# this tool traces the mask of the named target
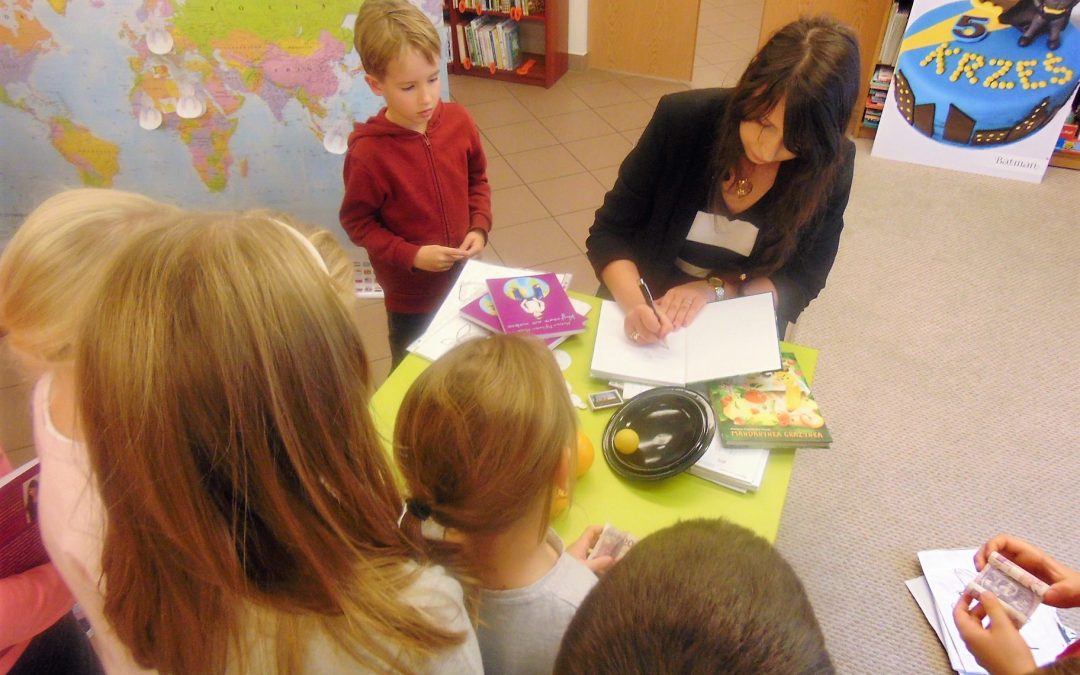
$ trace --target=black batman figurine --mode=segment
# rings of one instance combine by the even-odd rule
[[[1061,34],[1068,25],[1072,9],[1079,4],[1080,0],[1023,0],[1003,13],[1000,20],[1023,30],[1022,34],[1017,43],[1025,47],[1031,44],[1036,36],[1046,28],[1049,32],[1047,47],[1051,50],[1056,50],[1061,45]]]

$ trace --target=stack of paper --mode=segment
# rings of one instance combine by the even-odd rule
[[[977,574],[973,561],[976,549],[932,550],[918,552],[918,557],[925,575],[905,582],[908,588],[947,651],[952,669],[960,673],[986,673],[967,649],[956,628],[952,615],[954,607],[967,583]],[[1054,608],[1041,604],[1020,632],[1031,648],[1036,665],[1042,666],[1053,661],[1076,636],[1059,623]]]
[[[699,460],[688,469],[689,473],[739,492],[757,491],[760,487],[769,456],[769,450],[760,448],[727,448],[723,446],[717,433],[713,438],[709,447]]]

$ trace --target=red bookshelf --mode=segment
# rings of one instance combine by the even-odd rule
[[[568,0],[545,0],[543,12],[521,16],[517,13],[479,10],[464,7],[465,2],[445,2],[444,7],[449,20],[453,59],[448,65],[448,71],[453,74],[520,83],[550,88],[568,69],[567,47],[568,43]],[[460,31],[478,16],[489,16],[517,20],[522,37],[521,67],[514,69],[503,69],[473,65],[468,53],[463,53],[461,48]],[[542,49],[529,49],[525,47],[542,47]]]

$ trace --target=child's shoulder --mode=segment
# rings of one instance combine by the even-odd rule
[[[464,105],[451,101],[443,101],[440,106],[442,109],[440,113],[442,125],[455,127],[459,128],[463,126],[472,128],[476,127],[475,121]]]

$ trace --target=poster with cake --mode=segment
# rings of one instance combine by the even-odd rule
[[[1074,10],[1080,0],[915,0],[873,148],[873,156],[1032,182],[1040,182],[1063,126],[1080,76],[1080,9]]]

